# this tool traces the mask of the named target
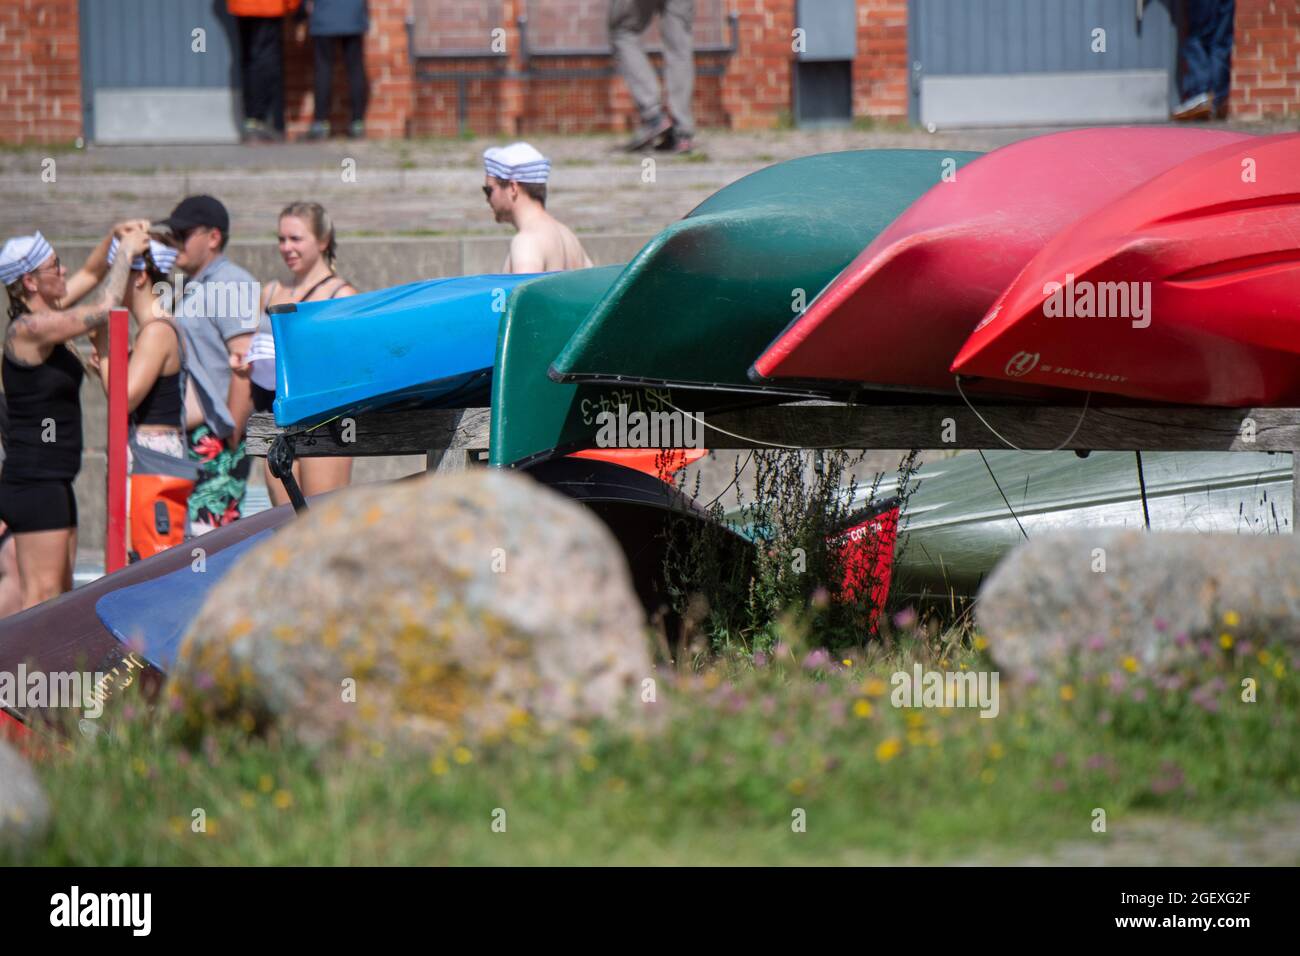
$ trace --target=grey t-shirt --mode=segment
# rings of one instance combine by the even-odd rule
[[[178,320],[184,333],[190,373],[195,383],[208,425],[219,437],[226,438],[233,430],[233,418],[227,405],[231,374],[227,344],[231,338],[256,332],[259,324],[260,284],[246,271],[222,255],[218,255],[205,269],[186,282],[183,301],[176,309]]]

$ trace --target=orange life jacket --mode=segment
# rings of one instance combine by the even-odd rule
[[[301,0],[227,0],[227,7],[230,14],[234,16],[267,17],[280,17],[296,11],[301,6]]]

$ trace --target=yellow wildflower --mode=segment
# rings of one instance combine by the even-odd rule
[[[272,776],[268,774],[264,774],[260,776],[258,786],[259,790],[263,793],[270,793],[274,788],[274,781]]]
[[[887,689],[886,683],[878,677],[872,676],[863,682],[860,689],[862,693],[869,697],[878,697],[884,695]]]
[[[438,756],[433,759],[430,764],[430,770],[436,776],[440,776],[446,774],[450,769],[449,765],[444,757]]]
[[[855,716],[862,718],[870,717],[873,711],[872,706],[868,700],[860,699],[855,702],[853,709]]]
[[[975,650],[980,651],[986,650],[988,646],[988,640],[981,635],[976,635],[973,642]]]
[[[595,770],[598,763],[597,759],[589,753],[584,753],[579,759],[579,764],[582,769],[587,772],[591,772]]]
[[[1131,673],[1136,673],[1138,669],[1138,662],[1133,656],[1127,656],[1122,660],[1122,665],[1125,670]]]
[[[1258,652],[1257,657],[1261,664],[1267,666],[1271,663],[1272,657],[1271,653],[1267,650],[1262,650]]]
[[[924,725],[925,721],[924,715],[920,713],[908,713],[905,717],[908,728],[918,728]]]
[[[1005,754],[1003,746],[999,743],[993,743],[989,748],[988,754],[991,759],[996,760],[1000,760]]]
[[[1229,610],[1223,616],[1223,620],[1226,626],[1233,628],[1239,627],[1240,621],[1240,617],[1237,612]]]
[[[853,667],[853,660],[845,658],[847,659],[843,659],[841,663],[846,667]]]
[[[800,795],[805,791],[806,787],[805,781],[801,778],[796,778],[789,783],[788,788],[793,795]]]
[[[1226,650],[1232,648],[1234,643],[1233,637],[1226,632],[1220,635],[1219,642],[1221,647]]]
[[[471,751],[463,746],[458,746],[453,751],[453,760],[457,763],[463,765],[470,763],[473,758]]]
[[[1061,686],[1060,691],[1059,691],[1061,700],[1068,702],[1073,700],[1075,696],[1074,688],[1069,683]]]
[[[274,795],[273,800],[273,804],[277,809],[284,810],[292,806],[293,802],[293,796],[288,790],[280,789]]]
[[[902,744],[897,738],[891,737],[879,744],[876,749],[875,754],[878,761],[882,763],[886,763],[900,754],[902,750]]]

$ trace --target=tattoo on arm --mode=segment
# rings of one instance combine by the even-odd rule
[[[118,255],[101,287],[101,291],[97,301],[86,306],[80,315],[85,331],[104,325],[108,320],[110,309],[121,302],[130,270],[130,258],[125,255]]]

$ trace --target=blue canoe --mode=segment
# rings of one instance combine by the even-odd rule
[[[395,405],[454,408],[487,404],[499,325],[511,290],[535,275],[482,275],[422,281],[341,299],[276,306],[272,311],[277,393],[273,411],[280,427],[318,423],[341,413],[359,413]]]

